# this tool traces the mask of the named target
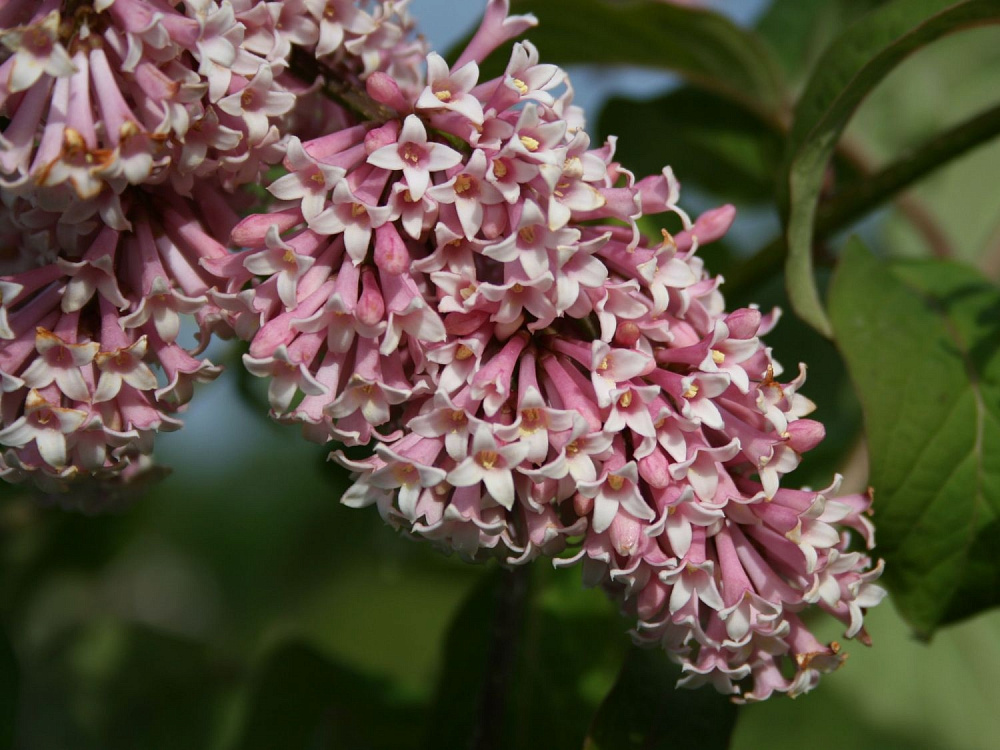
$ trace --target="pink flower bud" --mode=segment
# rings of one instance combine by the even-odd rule
[[[385,304],[374,275],[370,269],[365,269],[362,275],[362,292],[358,301],[355,313],[359,321],[368,326],[374,326],[384,319],[385,311]]]
[[[798,453],[804,453],[816,447],[825,437],[825,428],[822,423],[809,419],[798,419],[788,425],[786,432],[789,446]]]
[[[743,308],[733,312],[726,317],[724,321],[729,330],[730,337],[736,339],[744,340],[749,339],[756,335],[760,326],[762,317],[760,311],[752,308]]]
[[[368,93],[374,100],[391,108],[402,114],[410,111],[411,105],[403,95],[398,83],[389,75],[381,71],[376,71],[367,78],[366,89]]]
[[[392,223],[387,223],[375,229],[375,240],[374,259],[376,264],[383,272],[393,275],[399,275],[409,270],[410,256],[405,243]]]

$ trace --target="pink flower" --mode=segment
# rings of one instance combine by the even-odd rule
[[[368,162],[383,169],[402,170],[409,193],[413,200],[420,200],[430,183],[430,173],[443,171],[457,165],[462,159],[461,155],[453,149],[443,144],[429,142],[425,126],[417,116],[411,114],[405,118],[397,142],[383,147],[368,155]]]
[[[429,111],[444,110],[460,114],[476,125],[482,125],[484,117],[482,104],[471,92],[477,82],[479,73],[478,66],[473,60],[454,71],[450,71],[444,59],[435,53],[430,53],[427,58],[428,78],[426,87],[415,103],[416,108]]]

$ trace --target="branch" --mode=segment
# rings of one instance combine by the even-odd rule
[[[820,209],[817,218],[816,234],[818,238],[827,236],[859,219],[938,168],[1000,134],[1000,105],[934,137],[917,149],[864,179],[851,189]],[[910,202],[905,206],[899,206],[927,239],[934,253],[940,257],[950,257],[950,250],[942,242],[943,235],[936,227],[929,224],[926,210]]]
[[[361,122],[384,123],[398,115],[394,111],[377,102],[369,96],[362,82],[353,76],[349,77],[312,56],[304,50],[293,46],[290,62],[289,71],[296,77],[309,84],[317,82],[326,96],[352,114]]]
[[[479,717],[470,746],[474,750],[499,750],[502,746],[502,735],[507,696],[513,674],[518,641],[526,608],[530,569],[526,566],[521,566],[502,571],[493,630],[487,662],[487,670],[478,713]]]

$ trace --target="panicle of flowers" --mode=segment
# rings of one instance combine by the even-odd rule
[[[314,43],[319,27],[296,19],[294,5],[246,0],[189,0],[167,3],[150,0],[98,0],[83,2],[7,0],[0,8],[0,226],[7,246],[0,274],[0,376],[4,381],[0,412],[0,474],[10,481],[30,478],[47,490],[64,489],[71,480],[91,478],[104,489],[150,472],[145,469],[155,433],[180,426],[174,414],[191,399],[193,383],[213,378],[220,370],[201,355],[212,333],[230,335],[229,314],[211,300],[214,289],[229,290],[229,282],[214,275],[204,264],[227,254],[224,242],[248,198],[236,188],[259,180],[263,170],[281,159],[295,99],[308,95],[307,85],[287,73],[292,44]],[[180,320],[193,315],[199,327],[196,345],[181,345]],[[324,111],[335,122],[340,109],[331,103]]]
[[[89,236],[77,236],[83,246],[78,256],[62,256],[45,265],[0,278],[0,376],[2,383],[0,438],[0,475],[11,482],[29,478],[49,492],[65,489],[72,480],[91,478],[107,488],[125,478],[148,475],[146,461],[156,432],[177,429],[181,424],[173,414],[190,400],[194,383],[212,379],[220,370],[199,354],[213,331],[229,329],[219,309],[208,302],[208,290],[223,283],[200,266],[202,260],[227,254],[226,248],[207,233],[206,226],[224,232],[236,222],[236,215],[216,191],[195,189],[192,200],[185,200],[168,189],[154,187],[122,196],[132,227],[126,231],[103,224]],[[199,326],[199,344],[191,350],[180,342],[181,316],[195,316]],[[22,249],[31,247],[28,232],[13,237]],[[12,211],[5,205],[0,217]]]
[[[684,666],[687,686],[707,681],[744,701],[804,692],[841,663],[838,645],[817,642],[797,614],[813,604],[845,622],[847,636],[866,640],[862,612],[880,601],[879,566],[851,546],[850,529],[871,546],[870,497],[782,488],[780,481],[824,435],[822,425],[805,417],[814,406],[799,392],[806,372],[787,379],[760,339],[777,318],[752,308],[727,313],[717,279],[708,275],[695,251],[725,234],[734,216],[731,206],[709,211],[693,222],[677,207],[679,186],[670,170],[639,180],[614,161],[614,142],[591,145],[565,72],[541,61],[531,42],[516,43],[502,76],[480,81],[479,62],[534,23],[532,16],[509,16],[506,0],[490,0],[481,27],[453,66],[429,52],[425,78],[415,87],[380,69],[368,70],[365,91],[386,115],[288,145],[286,174],[269,186],[277,204],[238,223],[232,240],[250,251],[207,266],[243,287],[225,300],[238,315],[238,332],[252,340],[244,364],[268,382],[274,417],[301,424],[311,439],[373,446],[374,456],[360,460],[334,454],[356,477],[342,501],[351,506],[375,505],[387,523],[473,558],[496,556],[512,565],[551,555],[560,566],[582,561],[587,582],[604,586],[637,619],[636,640],[661,645]],[[682,230],[652,243],[637,228],[640,217],[672,213]]]

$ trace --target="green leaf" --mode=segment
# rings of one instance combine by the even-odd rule
[[[323,748],[351,748],[357,750],[380,748],[405,749],[415,747],[420,714],[412,706],[393,697],[383,683],[333,661],[306,643],[294,640],[285,642],[273,649],[257,672],[245,712],[246,720],[232,750],[271,750],[278,748],[293,750],[309,750]]]
[[[792,84],[800,83],[807,75],[823,51],[842,29],[870,10],[885,3],[887,0],[774,0],[758,21],[756,31],[770,46]]]
[[[793,307],[800,316],[824,335],[831,335],[830,323],[823,309],[813,276],[812,248],[818,201],[823,185],[829,160],[843,131],[860,102],[891,71],[911,53],[950,33],[979,24],[1000,21],[1000,0],[896,0],[869,14],[844,32],[824,53],[797,107],[786,155],[787,182],[781,188],[788,191],[782,202],[787,218],[788,257],[786,263],[786,276]]]
[[[17,747],[36,748],[79,748],[83,750],[168,750],[207,747],[215,731],[221,691],[227,676],[203,643],[138,625],[102,619],[58,631],[26,651],[23,662]]]
[[[785,140],[779,125],[736,103],[711,92],[686,87],[651,101],[638,101],[616,98],[607,103],[600,116],[598,131],[604,138],[609,134],[619,135],[615,157],[639,175],[656,174],[666,163],[670,165],[686,186],[695,185],[724,200],[747,204],[773,201]]]
[[[495,571],[475,590],[455,618],[445,643],[444,662],[429,720],[425,748],[547,748],[551,750],[578,750],[582,745],[589,720],[612,683],[627,642],[626,627],[600,591],[581,589],[578,576],[537,566],[509,571]]]
[[[1000,404],[1000,291],[969,267],[945,261],[914,261],[889,265],[877,262],[856,239],[847,247],[831,288],[831,311],[836,338],[861,399],[869,445],[879,555],[886,560],[885,580],[898,607],[920,636],[929,637],[936,628],[1000,603]]]
[[[720,14],[705,10],[681,7],[655,0],[519,0],[511,2],[511,13],[534,13],[541,23],[524,35],[538,47],[544,60],[561,64],[627,64],[675,71],[695,85],[766,111],[776,111],[783,101],[783,86],[778,68],[767,47],[753,32],[742,28]],[[510,52],[502,48],[483,67],[483,77],[502,73]]]
[[[671,750],[678,747],[695,747],[701,750],[721,750],[728,747],[736,723],[738,708],[726,697],[707,687],[691,690],[674,687],[682,671],[660,650],[641,650],[634,647],[628,655],[616,683],[596,714],[583,750]]]

